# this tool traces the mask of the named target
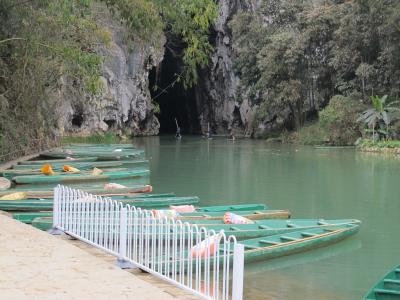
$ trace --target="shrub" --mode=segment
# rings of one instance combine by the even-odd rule
[[[358,101],[347,97],[336,95],[330,101],[329,105],[322,110],[319,115],[319,122],[320,126],[327,135],[326,137],[329,144],[336,145],[348,145],[353,144],[361,135],[361,130],[360,125],[357,121],[360,112],[365,109],[365,105]]]
[[[313,124],[305,126],[296,131],[291,133],[285,132],[281,135],[282,142],[286,143],[290,143],[308,145],[320,145],[325,143],[327,134],[318,122]]]

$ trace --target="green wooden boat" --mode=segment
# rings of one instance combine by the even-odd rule
[[[31,223],[32,226],[36,228],[41,230],[46,231],[52,228],[53,221],[52,217],[40,217],[33,219],[33,221]]]
[[[11,180],[15,177],[20,176],[46,176],[39,170],[5,170],[2,172],[2,176],[10,180]],[[130,168],[106,168],[108,169],[103,169],[104,174],[107,174],[109,172],[129,172],[134,170]],[[73,174],[84,175],[88,176],[92,175],[93,169],[94,168],[81,168],[79,173],[75,173]],[[72,173],[67,173],[63,171],[62,167],[58,168],[53,168],[53,171],[60,174],[61,175],[69,175]],[[144,170],[141,167],[140,170],[136,170],[139,171]]]
[[[81,170],[90,170],[95,167],[100,169],[117,168],[129,168],[134,169],[139,168],[144,169],[148,169],[149,165],[149,160],[133,160],[111,161],[104,161],[82,162],[71,161],[69,162],[57,162],[51,164],[54,169],[59,169],[61,170],[64,165],[68,165],[77,168]],[[34,172],[35,171],[40,171],[41,166],[32,165],[28,164],[20,164],[22,165],[17,165],[12,168],[14,169],[4,170],[10,172],[14,170],[26,170]]]
[[[53,216],[53,212],[51,211],[44,211],[42,212],[22,212],[14,213],[12,214],[13,218],[23,223],[27,224],[31,224],[32,222],[35,218],[46,217],[51,217]]]
[[[199,197],[195,196],[190,196],[188,197],[177,197],[155,198],[132,198],[118,199],[118,197],[112,197],[112,199],[122,203],[125,205],[129,204],[129,205],[142,208],[146,208],[150,209],[157,208],[167,208],[171,205],[187,205],[196,204],[200,201]]]
[[[214,219],[212,222],[207,222],[210,220],[205,219],[198,223],[198,227],[205,227],[209,229],[226,228],[224,229],[230,228],[231,233],[238,236],[238,238],[243,238],[247,237],[247,238],[255,236],[260,236],[262,231],[264,233],[269,232],[259,228],[257,231],[256,229],[250,230],[242,229],[240,234],[238,228],[244,225],[233,225],[225,226],[222,221],[223,213],[219,211],[221,222],[216,223]],[[44,216],[45,217],[40,217],[32,219],[32,225],[40,229],[45,230],[50,229],[52,224],[52,218]],[[193,223],[185,219],[184,217],[177,218],[183,222]],[[149,208],[140,204],[135,204],[136,207]],[[269,217],[273,216],[274,211],[273,211],[266,216],[270,216]],[[323,226],[323,223],[320,222],[319,226]],[[260,225],[257,224],[258,227],[264,226],[262,224]],[[275,215],[274,218],[278,218]],[[37,226],[33,225],[36,224]],[[285,226],[290,227],[291,226]],[[269,233],[272,234],[272,232]]]
[[[73,150],[83,150],[92,149],[97,150],[124,149],[122,150],[131,149],[135,150],[137,149],[134,145],[130,144],[71,144],[69,145],[64,145],[64,146],[51,149],[50,151],[54,151]]]
[[[255,224],[225,224],[217,225],[209,223],[202,224],[198,224],[198,226],[204,227],[209,230],[213,230],[216,232],[223,230],[227,236],[232,235],[239,239],[247,239],[267,236],[303,230],[320,227],[328,227],[334,225],[359,224],[360,220],[348,219],[331,220],[313,219],[301,219],[281,220],[275,219],[273,220],[261,220],[255,221]]]
[[[40,160],[37,159],[33,160],[22,161],[17,164],[30,165],[40,165],[58,163],[62,163],[79,162],[93,162],[98,161],[98,158],[96,157],[82,157],[82,158],[66,159],[58,159]]]
[[[236,211],[229,209],[226,211],[222,211],[202,213],[202,212],[185,213],[181,213],[177,219],[183,220],[187,221],[191,223],[201,223],[203,220],[210,223],[214,223],[221,224],[223,221],[223,217],[226,212],[229,211],[252,220],[273,219],[286,219],[290,218],[291,214],[288,210],[258,210],[240,211]]]
[[[81,148],[88,149],[86,148],[94,149],[98,148],[99,149],[109,149],[111,148],[116,149],[120,148],[129,149],[136,149],[136,147],[132,144],[127,143],[123,144],[85,144],[73,143],[71,144],[56,148],[54,149],[83,149]]]
[[[40,212],[22,212],[14,213],[12,214],[14,219],[18,220],[24,223],[30,224],[31,223],[33,219],[40,217],[52,217],[53,214],[52,211],[44,211]],[[136,194],[135,197],[137,199],[142,199],[161,198],[169,198],[177,196],[173,193],[164,193],[162,194]]]
[[[97,160],[116,160],[138,158],[145,158],[145,150],[126,150],[115,152],[117,151],[104,151],[92,150],[94,151],[89,150],[71,151],[49,151],[41,153],[39,157],[44,158],[52,158],[65,159],[68,157],[74,158],[97,157]]]
[[[59,174],[50,176],[44,175],[34,175],[20,176],[16,176],[12,179],[15,183],[20,184],[46,184],[50,183],[54,184],[74,182],[91,181],[111,181],[119,179],[135,178],[149,176],[151,171],[147,170],[136,170],[134,171],[112,172],[105,172],[100,175],[71,174]]]
[[[293,232],[246,240],[241,241],[245,247],[244,257],[246,262],[270,259],[313,249],[326,246],[343,239],[358,232],[359,228],[359,224],[345,224],[341,225],[337,225],[294,231]]]
[[[317,219],[313,220],[314,219],[304,220],[300,219],[298,220],[291,220],[289,224],[286,220],[263,220],[260,224],[252,225],[247,224],[245,225],[213,225],[211,224],[204,226],[207,230],[213,230],[217,232],[224,230],[226,235],[233,235],[238,239],[247,239],[271,236],[294,232],[302,230],[302,231],[317,228],[332,228],[332,226],[341,226],[349,224],[360,224],[358,220],[347,219],[339,220],[323,220],[323,222]],[[49,230],[52,226],[52,218],[48,216],[44,216],[42,217],[37,217],[31,221],[33,227],[43,230]]]
[[[113,152],[131,152],[133,153],[145,151],[140,149],[134,148],[132,146],[128,147],[113,147],[91,146],[86,147],[82,146],[69,146],[65,147],[54,148],[50,150],[43,152],[45,154],[51,153],[51,154],[55,153],[68,154],[82,153],[84,154],[92,152],[104,153]]]
[[[297,231],[288,232],[251,239],[244,239],[239,242],[244,245],[244,258],[246,263],[276,258],[302,252],[327,246],[344,239],[358,232],[360,225],[358,224],[341,224],[339,225],[333,225],[324,227],[320,227],[301,229]],[[155,260],[157,262],[161,259],[165,265],[171,259],[176,259],[174,258],[169,258],[164,256]],[[183,253],[184,260],[183,261],[185,269],[189,263],[188,260],[188,253]],[[230,249],[233,255],[233,245]],[[192,261],[194,265],[197,261],[194,259]],[[222,247],[218,250],[223,253]],[[213,260],[209,261],[212,265]]]
[[[140,177],[130,178],[126,178],[111,180],[104,180],[82,181],[72,181],[65,183],[68,187],[87,191],[88,190],[96,190],[107,189],[106,184],[113,183],[119,184],[123,186],[121,189],[132,188],[133,187],[148,185],[150,180],[150,176],[142,176]],[[58,183],[46,183],[24,184],[15,184],[13,181],[13,186],[9,189],[7,191],[15,192],[19,191],[23,192],[30,191],[50,191],[60,184]],[[0,194],[4,191],[0,191]],[[7,192],[6,194],[11,193]]]
[[[196,209],[196,212],[208,213],[211,212],[217,212],[236,211],[240,211],[259,210],[263,210],[267,209],[267,205],[257,203],[255,204],[249,203],[251,204],[239,204],[231,205],[211,206],[206,206],[199,208]]]
[[[125,188],[109,189],[104,189],[104,183],[100,185],[79,185],[80,190],[96,195],[103,196],[107,196],[111,197],[114,196],[129,195],[141,193],[149,193],[153,190],[151,185],[130,185]],[[35,185],[31,185],[26,188],[14,188],[3,191],[0,191],[0,197],[7,195],[11,193],[20,192],[25,192],[28,199],[47,198],[53,198],[54,191],[53,187],[48,188],[36,187]]]
[[[394,268],[383,277],[367,294],[364,299],[367,300],[400,300],[400,265]]]
[[[136,206],[136,207],[153,209],[154,208],[166,208],[170,205],[181,205],[196,204],[200,201],[198,197],[169,197],[165,198],[131,198],[118,201],[126,205]],[[52,210],[53,206],[53,201],[49,199],[28,199],[26,200],[0,201],[0,210],[9,211],[37,211]]]
[[[178,219],[188,221],[193,217],[206,219],[211,218],[218,219],[222,219],[224,211],[220,211],[221,207],[217,206],[218,211],[214,212],[209,212],[205,214],[201,212],[204,209],[208,211],[213,207],[197,207],[196,210],[200,212],[187,213],[181,213]],[[22,222],[30,224],[33,219],[40,217],[52,217],[52,211],[46,211],[44,212],[29,212],[13,213],[13,218],[21,221]],[[264,213],[270,213],[270,210],[256,210],[242,211],[244,205],[232,205],[227,207],[226,205],[227,211],[233,211],[237,214],[247,217],[249,215],[257,215]],[[165,197],[172,197],[177,196],[173,193],[166,193],[164,194],[136,194],[135,198],[146,199]],[[249,204],[248,207],[250,209],[254,207],[256,208],[265,207],[264,205],[260,204]],[[236,211],[235,210],[236,206],[239,211]]]
[[[146,194],[141,194],[131,195],[133,199],[134,198],[141,198],[139,199],[146,198],[146,199],[153,198],[166,198],[177,197],[175,193],[158,193],[151,194],[153,193],[150,193]],[[112,198],[114,198],[113,196]]]

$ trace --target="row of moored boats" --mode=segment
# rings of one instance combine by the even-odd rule
[[[129,144],[80,144],[61,147],[43,153],[35,159],[20,162],[11,168],[2,171],[0,182],[0,209],[12,213],[14,218],[43,230],[51,229],[52,223],[53,190],[59,183],[97,195],[106,196],[125,204],[152,210],[157,214],[191,223],[219,233],[222,229],[227,235],[234,235],[245,247],[245,262],[273,258],[329,245],[356,233],[360,226],[360,221],[353,219],[326,220],[322,219],[294,219],[288,210],[271,209],[263,204],[255,203],[244,203],[239,205],[207,206],[199,205],[200,199],[196,196],[178,196],[174,193],[151,193],[149,161],[145,159],[145,152]],[[399,299],[400,295],[400,271],[398,266],[367,294],[366,299]]]
[[[326,220],[322,219],[292,219],[289,210],[270,209],[263,204],[255,203],[246,203],[238,205],[210,206],[199,206],[200,199],[196,196],[178,196],[174,193],[151,193],[149,161],[145,159],[145,152],[129,144],[80,144],[61,147],[45,152],[35,159],[21,162],[9,169],[2,171],[2,190],[0,190],[0,209],[11,212],[14,218],[43,230],[51,229],[52,223],[53,190],[59,183],[94,194],[109,197],[124,204],[153,210],[158,214],[197,225],[216,232],[224,231],[228,235],[233,235],[245,245],[245,260],[249,261],[272,258],[324,246],[348,237],[359,230],[360,221],[352,219]]]

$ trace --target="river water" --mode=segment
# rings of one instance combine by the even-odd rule
[[[198,195],[202,205],[216,205],[246,203],[263,203],[274,209],[290,209],[293,218],[323,218],[327,219],[354,218],[362,221],[361,231],[353,237],[328,247],[277,259],[245,265],[245,299],[361,299],[368,289],[392,267],[400,263],[400,158],[359,153],[352,149],[317,149],[310,147],[271,144],[258,140],[237,140],[233,142],[223,138],[205,139],[185,136],[180,142],[169,136],[134,139],[134,143],[147,151],[147,156],[151,163],[151,181],[155,192],[174,192],[180,196]]]

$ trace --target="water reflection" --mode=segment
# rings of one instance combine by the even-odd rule
[[[353,252],[362,247],[362,241],[357,237],[352,237],[348,239],[329,246],[320,248],[313,250],[308,251],[304,253],[300,253],[263,262],[254,263],[246,265],[246,275],[245,277],[257,275],[264,272],[273,270],[291,267],[298,265],[305,264],[314,263],[318,261],[334,257],[346,253]]]

